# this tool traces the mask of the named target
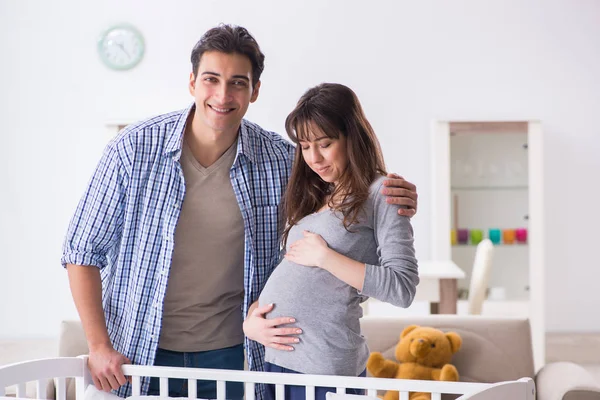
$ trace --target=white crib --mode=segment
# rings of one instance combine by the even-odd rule
[[[432,392],[432,400],[441,400],[441,394],[460,394],[459,400],[535,400],[535,384],[530,378],[492,384],[389,379],[374,378],[310,375],[186,368],[161,367],[125,365],[123,369],[124,374],[132,377],[133,396],[140,396],[140,377],[158,377],[160,381],[160,397],[168,397],[168,378],[188,379],[189,399],[195,399],[196,380],[209,380],[216,381],[218,400],[226,400],[226,382],[245,382],[245,400],[255,400],[255,387],[257,383],[275,384],[277,400],[284,400],[284,385],[306,386],[306,400],[314,400],[314,386],[337,387],[336,394],[344,394],[346,388],[366,389],[367,396],[376,397],[377,390],[395,390],[400,392],[400,400],[408,400],[408,392]],[[5,389],[10,386],[16,386],[16,398],[25,398],[26,382],[36,382],[38,400],[44,398],[48,381],[54,379],[56,383],[56,400],[66,400],[66,378],[76,378],[76,400],[83,400],[86,387],[92,384],[87,367],[87,356],[68,358],[54,358],[29,361],[0,367],[0,400],[16,400],[12,397],[5,397]],[[354,400],[361,396],[351,396]]]

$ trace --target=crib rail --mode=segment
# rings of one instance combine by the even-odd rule
[[[22,398],[26,397],[26,388],[25,384],[28,382],[36,382],[36,387],[37,399],[43,399],[46,395],[46,388],[50,379],[55,379],[57,384],[57,399],[64,400],[66,396],[66,378],[83,376],[86,369],[84,360],[80,358],[60,357],[62,358],[54,358],[35,360],[7,365],[0,368],[0,396],[5,396],[7,386],[16,386],[16,396]]]
[[[142,378],[155,377],[159,379],[161,396],[168,396],[168,378],[188,379],[188,398],[196,399],[196,381],[201,380],[215,381],[217,389],[217,400],[225,400],[227,395],[226,390],[226,382],[240,382],[245,385],[245,400],[255,400],[255,388],[258,383],[274,384],[276,388],[276,400],[284,400],[284,385],[304,386],[306,390],[306,400],[314,400],[314,391],[316,386],[335,387],[337,394],[345,394],[347,388],[365,389],[367,396],[376,397],[378,390],[392,390],[400,392],[400,400],[408,400],[408,392],[422,392],[431,393],[432,400],[441,400],[441,394],[459,394],[461,400],[485,400],[500,399],[531,400],[535,399],[535,388],[531,379],[493,384],[390,379],[294,374],[207,369],[123,365],[124,374],[132,377],[132,395],[137,396],[141,395]],[[57,385],[56,400],[66,400],[65,378],[75,378],[77,386],[77,400],[83,400],[85,390],[92,382],[87,369],[87,357],[83,356],[75,358],[58,358],[29,361],[0,367],[0,397],[5,395],[5,387],[17,385],[17,397],[25,398],[25,383],[35,381],[37,386],[37,399],[44,399],[46,383],[51,379],[56,379]],[[499,393],[497,397],[492,397],[495,393]]]
[[[490,386],[489,384],[448,382],[370,378],[296,374],[208,369],[201,369],[123,365],[123,372],[127,375],[133,377],[133,395],[140,395],[141,383],[140,377],[155,377],[160,378],[160,396],[167,396],[168,388],[167,377],[176,377],[183,379],[188,379],[188,389],[196,388],[196,380],[211,380],[217,382],[217,400],[225,400],[226,396],[225,387],[225,382],[240,382],[245,383],[246,400],[254,400],[254,385],[260,383],[275,384],[277,400],[283,400],[283,389],[285,385],[306,386],[306,400],[314,400],[314,390],[315,386],[336,387],[336,393],[345,393],[347,388],[365,389],[368,396],[376,397],[376,390],[397,390],[408,400],[408,392],[425,392],[432,393],[432,400],[441,399],[440,394],[469,394],[478,392]],[[190,398],[195,398],[195,393],[188,393]]]
[[[513,382],[502,382],[490,385],[491,386],[479,392],[469,395],[461,396],[458,400],[495,400],[520,399],[535,400],[536,394],[535,384],[531,378],[523,378]]]

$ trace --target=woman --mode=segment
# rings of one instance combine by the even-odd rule
[[[286,120],[286,130],[291,139],[297,144],[295,162],[285,196],[285,211],[288,221],[282,238],[286,251],[285,258],[273,272],[259,298],[259,305],[275,304],[269,318],[291,315],[296,319],[295,326],[302,330],[302,337],[291,352],[266,347],[264,371],[354,376],[364,376],[369,350],[361,333],[359,321],[362,315],[360,303],[371,297],[402,307],[408,307],[412,302],[419,279],[413,244],[413,233],[409,218],[398,216],[398,206],[387,204],[384,196],[380,196],[385,175],[385,167],[379,144],[354,92],[346,86],[326,83],[308,90]],[[304,399],[304,388],[286,387],[286,399]],[[316,388],[316,400],[324,399],[326,392],[335,388]],[[274,398],[273,388],[268,388],[267,393]]]

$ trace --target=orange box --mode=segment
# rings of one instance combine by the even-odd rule
[[[507,229],[503,230],[503,240],[504,244],[513,244],[515,241],[515,230],[513,229]]]

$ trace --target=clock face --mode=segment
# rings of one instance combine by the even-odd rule
[[[137,65],[143,57],[144,53],[144,41],[142,35],[134,27],[127,25],[120,25],[111,28],[104,33],[100,38],[98,44],[98,51],[103,62],[110,68],[117,70],[125,70],[130,69]]]

